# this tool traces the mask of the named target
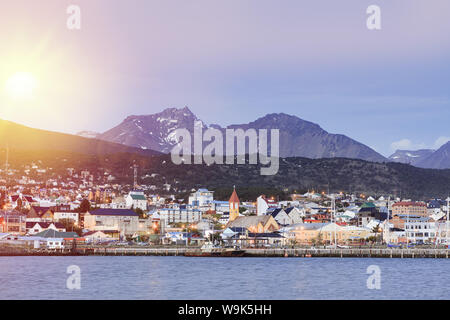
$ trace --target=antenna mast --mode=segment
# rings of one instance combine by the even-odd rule
[[[138,187],[137,186],[137,173],[138,165],[136,164],[133,165],[134,173],[134,188]]]

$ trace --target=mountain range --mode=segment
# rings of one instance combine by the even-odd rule
[[[328,133],[317,124],[303,120],[295,116],[279,113],[267,115],[247,124],[237,124],[228,126],[224,128],[215,124],[208,126],[202,120],[203,128],[213,127],[223,132],[227,129],[280,129],[280,146],[279,151],[281,157],[305,157],[314,159],[321,158],[333,158],[338,157],[359,159],[377,162],[389,162],[386,158],[372,149],[344,135]],[[181,109],[169,108],[159,113],[150,115],[130,116],[117,126],[95,137],[99,139],[127,145],[143,149],[150,149],[165,153],[169,153],[177,142],[174,131],[179,128],[188,129],[192,134],[195,121],[202,121],[187,107]]]
[[[408,150],[398,150],[388,158],[394,162],[404,163],[406,164],[410,164],[414,166],[417,166],[423,159],[428,157],[436,151],[437,150],[427,149],[423,149],[419,150],[414,150],[416,151]]]

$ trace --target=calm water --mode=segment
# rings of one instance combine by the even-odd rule
[[[450,290],[448,286],[450,278],[450,260],[428,259],[367,259],[301,258],[199,258],[177,257],[0,257],[0,299],[209,299],[377,299],[450,299]],[[78,265],[81,270],[81,290],[70,290],[66,288],[67,268],[71,265]],[[378,265],[381,270],[381,290],[368,290],[366,283],[369,276],[366,271],[369,265]]]

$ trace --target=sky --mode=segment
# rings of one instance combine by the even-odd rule
[[[450,117],[450,0],[314,0],[215,0],[131,0],[127,1],[111,0],[16,0],[0,2],[0,118],[37,128],[70,133],[88,130],[103,132],[117,125],[127,116],[157,113],[166,108],[187,106],[206,123],[217,123],[223,126],[249,122],[268,113],[284,112],[318,124],[328,132],[344,134],[371,147],[386,156],[399,149],[437,148],[450,139],[448,124]],[[371,5],[378,5],[381,10],[381,30],[368,30],[366,9]],[[72,4],[79,6],[81,13],[81,30],[69,30],[67,7]]]

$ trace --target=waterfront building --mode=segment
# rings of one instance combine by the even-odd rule
[[[34,235],[48,229],[52,229],[57,231],[64,232],[66,231],[66,228],[61,223],[57,222],[26,222],[26,234],[29,235]]]
[[[228,222],[225,228],[232,228],[236,227],[245,228],[249,230],[249,232],[256,233],[262,233],[273,232],[279,230],[279,226],[275,219],[270,215],[265,215],[263,216],[240,216],[233,220]]]
[[[112,231],[118,230],[122,236],[129,236],[133,235],[138,231],[139,215],[131,209],[95,209],[95,210],[88,212],[84,215],[84,228],[89,230]]]
[[[304,244],[308,245],[316,243],[317,244],[327,244],[334,243],[335,235],[337,244],[349,243],[354,242],[359,242],[372,235],[371,229],[354,226],[343,226],[333,223],[302,223],[289,226],[286,228],[282,229],[283,233],[287,233],[287,237],[294,240],[299,244]]]

